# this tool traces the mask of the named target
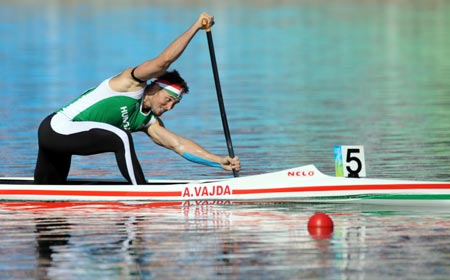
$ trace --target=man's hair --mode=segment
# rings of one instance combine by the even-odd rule
[[[169,82],[171,84],[175,84],[180,86],[183,90],[183,94],[184,94],[188,93],[189,89],[187,84],[185,80],[181,77],[178,71],[174,69],[175,70],[170,71],[166,71],[163,75],[159,76],[158,79]]]

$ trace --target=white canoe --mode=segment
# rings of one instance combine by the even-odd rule
[[[149,181],[148,185],[134,186],[112,181],[72,181],[66,185],[34,185],[31,178],[0,178],[0,200],[5,201],[136,201],[142,202],[163,201],[262,201],[289,202],[324,203],[355,203],[405,205],[416,206],[425,205],[450,207],[450,182],[413,181],[384,179],[354,178],[333,177],[323,174],[313,164],[300,167],[264,174],[225,179],[197,181]]]

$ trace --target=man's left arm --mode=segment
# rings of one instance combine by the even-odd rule
[[[240,171],[240,161],[238,157],[231,158],[228,156],[223,157],[214,154],[208,151],[192,140],[185,138],[170,131],[165,128],[160,120],[147,128],[147,133],[155,143],[173,151],[190,161],[207,166],[218,167],[229,171],[233,170]]]

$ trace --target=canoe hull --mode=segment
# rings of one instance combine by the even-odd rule
[[[311,165],[270,173],[236,178],[202,181],[161,181],[151,182],[147,185],[134,186],[122,184],[103,182],[97,185],[93,183],[64,185],[33,185],[26,179],[14,181],[10,178],[1,178],[0,183],[0,200],[7,201],[269,201],[274,201],[320,203],[363,203],[419,205],[443,205],[450,206],[450,182],[428,182],[380,179],[362,179],[334,177],[323,174]]]

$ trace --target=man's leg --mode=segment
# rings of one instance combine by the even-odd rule
[[[133,184],[146,184],[146,180],[134,149],[134,143],[130,132],[114,129],[114,131],[96,128],[89,131],[91,142],[91,146],[84,150],[89,154],[104,152],[114,152],[119,169],[121,173],[127,180],[129,182]]]
[[[53,150],[53,147],[60,145],[61,138],[52,130],[50,123],[54,114],[51,114],[42,121],[38,130],[38,136],[39,148],[37,160],[34,175],[35,184],[65,184],[66,182],[70,167],[71,161],[71,155],[66,153]]]
[[[38,162],[36,168],[37,182],[53,179],[54,174],[59,173],[58,182],[60,177],[67,177],[70,166],[71,155],[90,155],[107,152],[115,152],[117,163],[122,174],[130,184],[145,184],[146,180],[136,155],[132,138],[131,133],[108,124],[96,122],[76,122],[68,120],[61,116],[56,115],[50,116],[43,121],[39,129],[39,149]]]
[[[36,166],[34,174],[34,180],[35,184],[65,184],[67,180],[71,162],[71,156],[63,154],[55,154],[40,148],[38,154]]]

